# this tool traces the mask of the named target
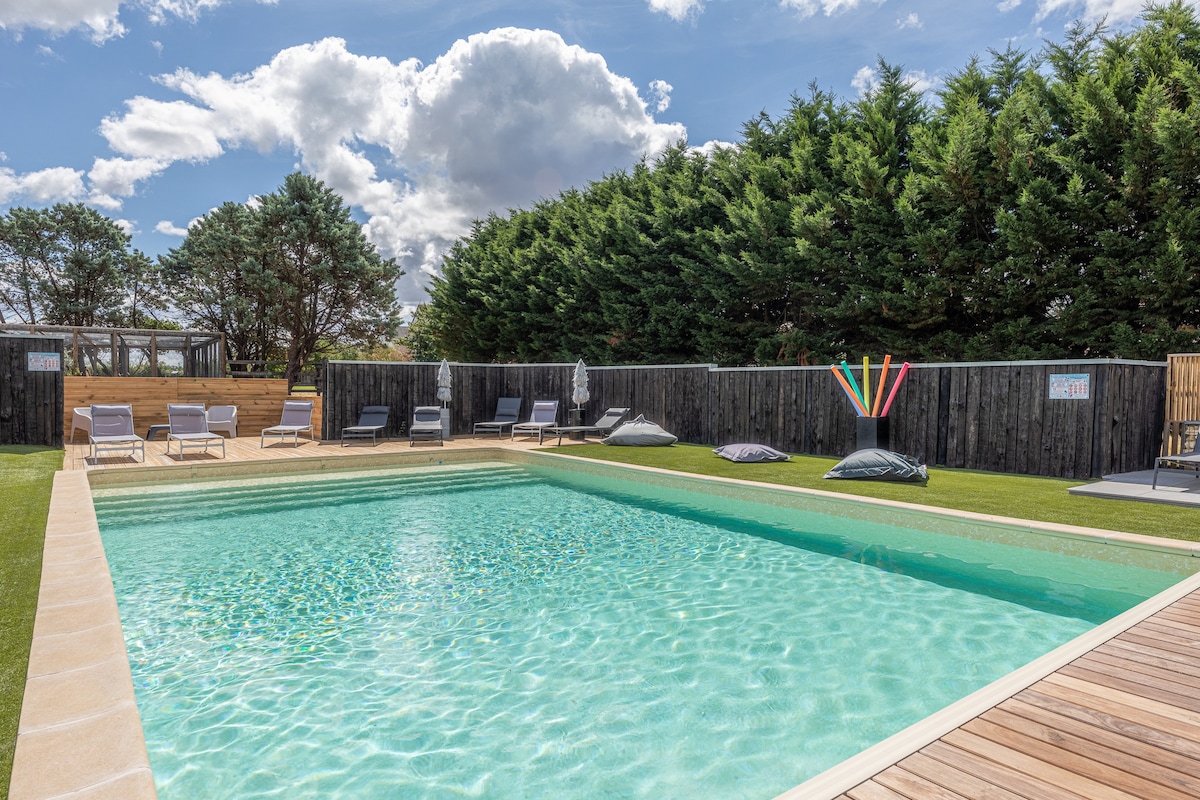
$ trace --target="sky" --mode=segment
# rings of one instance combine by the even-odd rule
[[[812,84],[849,102],[871,88],[880,58],[899,68],[933,100],[945,79],[976,57],[1013,47],[1035,53],[1077,20],[1128,29],[1143,7],[1134,0],[548,0],[0,0],[0,210],[82,201],[118,222],[138,249],[153,257],[180,245],[190,224],[224,202],[245,202],[280,188],[287,173],[304,170],[341,195],[382,255],[396,258],[407,272],[396,285],[398,300],[409,310],[422,301],[448,247],[490,213],[503,214],[630,167],[682,139],[694,147],[737,143],[745,123],[763,113],[778,119]]]

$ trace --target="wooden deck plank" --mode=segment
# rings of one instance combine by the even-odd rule
[[[1124,671],[1135,672],[1140,676],[1156,678],[1179,687],[1179,691],[1187,691],[1200,690],[1200,675],[1194,675],[1170,669],[1166,669],[1153,665],[1115,656],[1110,653],[1098,650],[1094,650],[1076,663],[1102,664]]]
[[[1087,796],[1066,790],[1042,780],[1036,776],[952,745],[944,738],[923,748],[920,752],[984,781],[1006,788],[1029,800],[1091,800]]]
[[[887,787],[912,800],[971,800],[971,798],[950,790],[909,771],[898,765],[875,777],[874,781]]]
[[[1059,673],[1086,681],[1173,705],[1200,713],[1200,697],[1189,696],[1186,692],[1186,688],[1171,682],[1158,680],[1133,670],[1126,670],[1108,665],[1076,662],[1063,668]]]
[[[1169,653],[1139,646],[1123,640],[1113,639],[1098,648],[1093,652],[1100,653],[1106,653],[1135,662],[1147,664],[1161,668],[1195,674],[1195,659],[1191,659],[1179,654]]]
[[[1065,736],[1062,732],[1025,718],[1011,711],[994,709],[962,728],[1005,745],[1036,759],[1052,763],[1080,776],[1085,776],[1118,791],[1136,797],[1154,796],[1161,800],[1190,800],[1195,796],[1177,790],[1165,783],[1152,781],[1138,774],[1144,766],[1143,762],[1131,763],[1122,757],[1122,753],[1094,743]]]
[[[1199,721],[1195,713],[1176,706],[1136,694],[1103,686],[1067,676],[1060,671],[1046,677],[1041,683],[1059,686],[1093,696],[1093,702],[1097,707],[1108,706],[1118,706],[1128,709],[1132,709],[1193,726]],[[1200,736],[1200,727],[1195,731]]]
[[[1094,752],[1092,746],[1098,746],[1113,754],[1108,762],[1131,771],[1153,774],[1178,789],[1200,795],[1200,759],[1188,757],[1106,728],[1058,714],[1015,698],[1001,704],[996,710],[1009,712],[1030,723],[1039,725],[1063,747],[1081,748],[1080,752],[1087,754]]]
[[[978,718],[942,738],[946,743],[1022,772],[1047,784],[1063,790],[1081,794],[1091,800],[1136,800],[1136,796],[1082,774],[1086,760],[1069,755],[1060,763],[1052,763],[1026,753],[1014,746],[1021,743],[995,726],[987,725]],[[980,735],[981,731],[989,736]]]
[[[873,781],[868,781],[848,791],[845,795],[852,800],[911,800],[909,798]]]
[[[918,752],[901,761],[897,766],[940,786],[952,788],[973,800],[1025,800],[1025,797],[960,770],[944,762]]]

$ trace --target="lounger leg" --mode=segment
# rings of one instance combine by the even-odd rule
[[[1156,489],[1157,480],[1159,471],[1159,465],[1156,463],[1153,476],[1152,486],[1152,490]]]

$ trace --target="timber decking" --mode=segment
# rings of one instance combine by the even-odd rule
[[[1001,800],[1178,800],[1200,797],[1200,592],[1193,592],[855,787],[838,796],[836,800],[954,800],[982,798]]]

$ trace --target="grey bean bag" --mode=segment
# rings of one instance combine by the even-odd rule
[[[623,424],[601,441],[607,445],[638,446],[669,446],[677,441],[677,437],[663,430],[659,425],[645,420],[644,416],[640,415],[635,419]]]
[[[762,444],[750,443],[736,443],[722,446],[712,450],[715,454],[733,462],[763,462],[786,461],[790,459],[789,455]]]
[[[832,468],[824,477],[828,479],[865,479],[910,482],[926,482],[928,478],[926,467],[911,457],[883,449],[864,449],[852,453]]]

